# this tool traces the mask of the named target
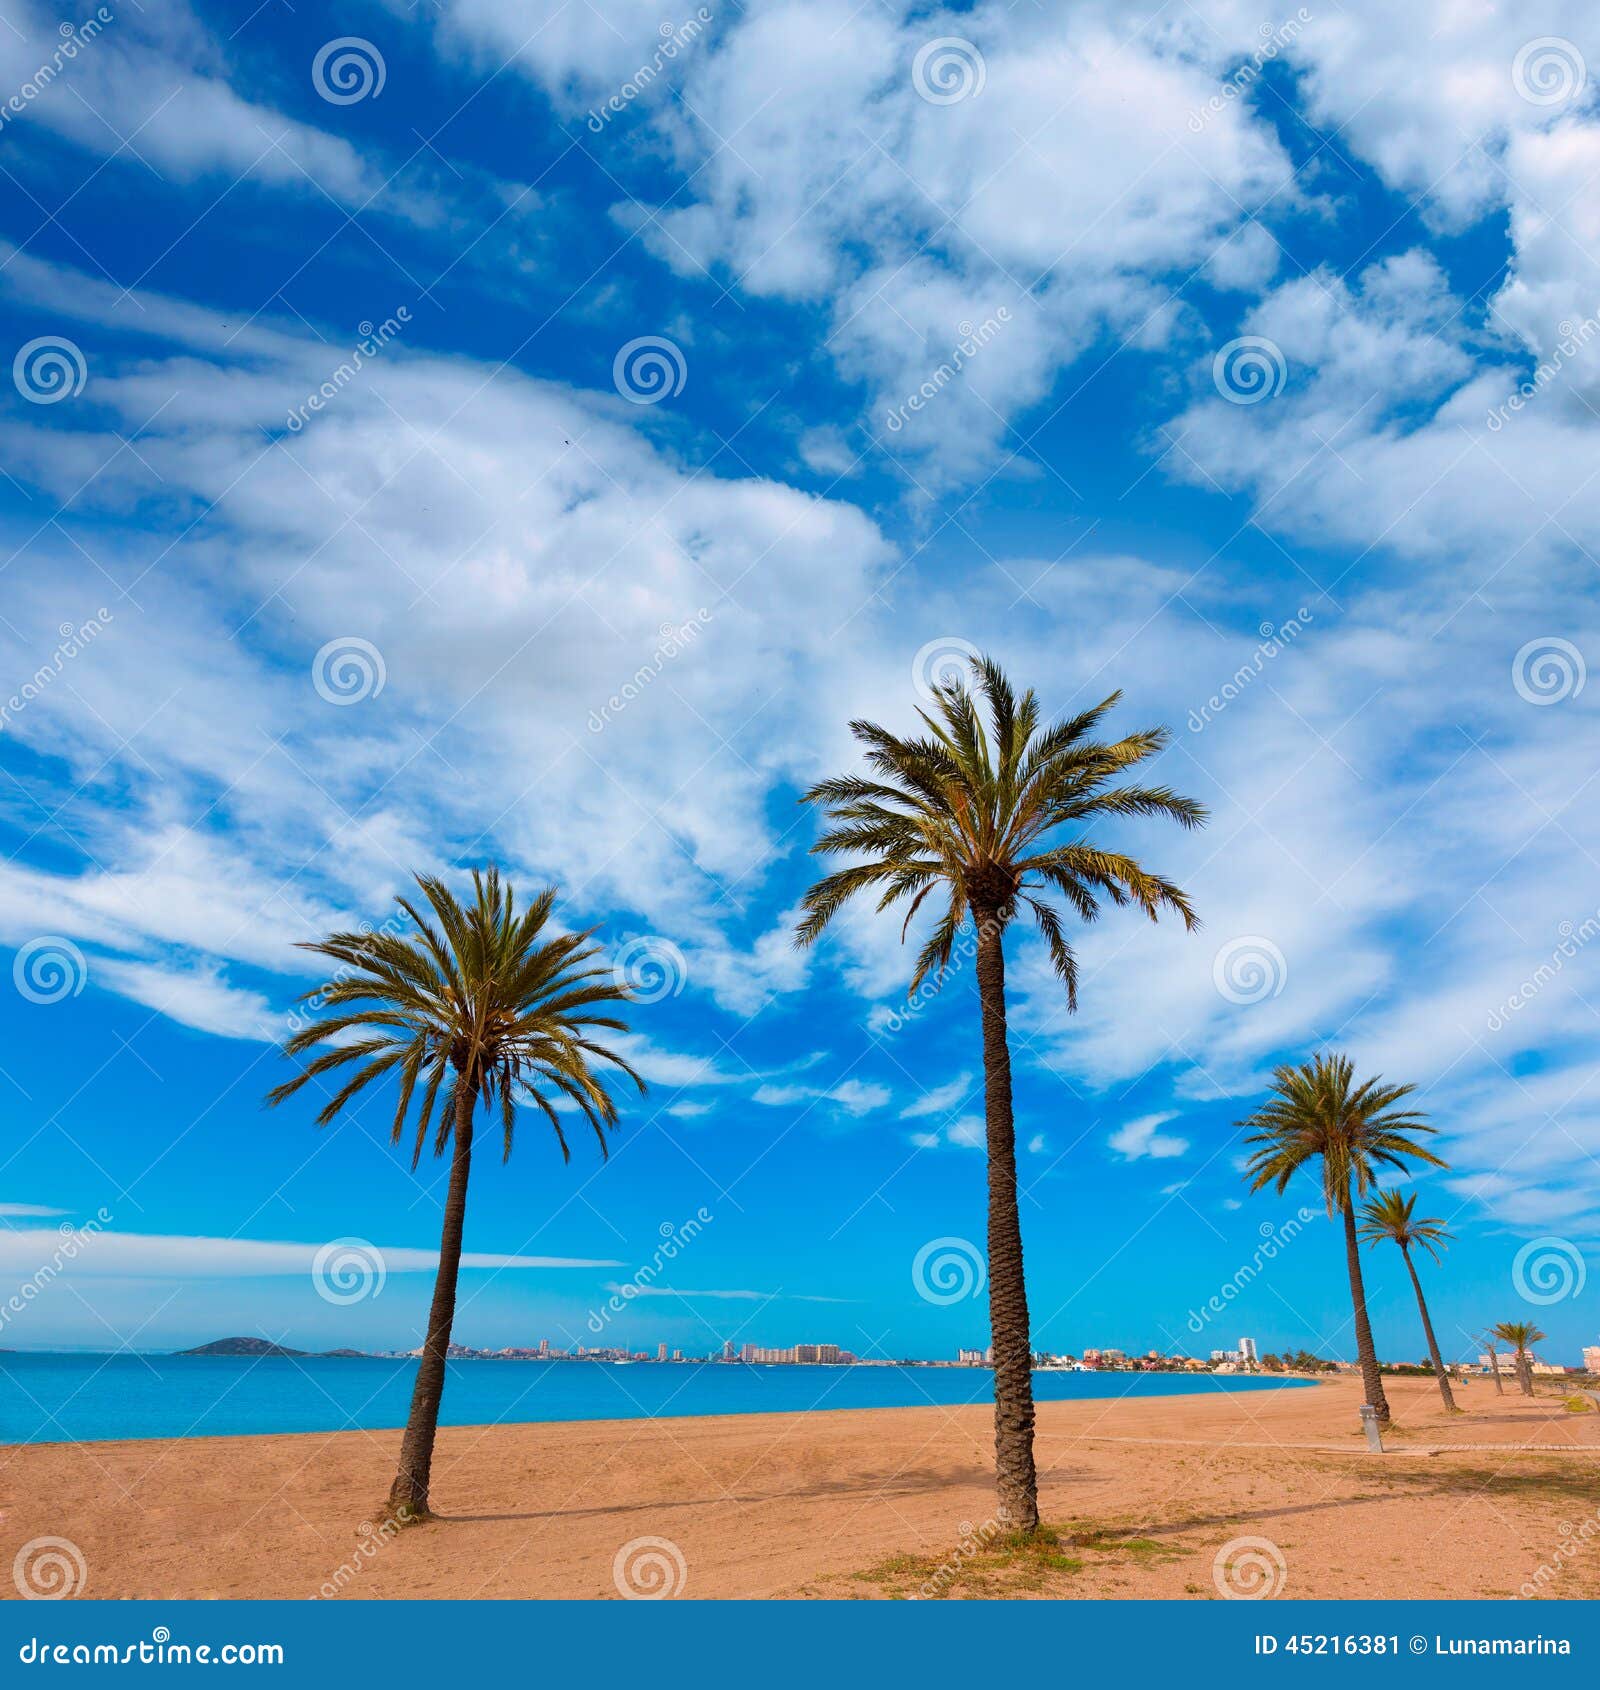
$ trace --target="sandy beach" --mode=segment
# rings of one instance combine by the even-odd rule
[[[82,1553],[85,1597],[617,1598],[621,1589],[668,1587],[683,1598],[879,1598],[911,1595],[1218,1598],[1217,1552],[1245,1537],[1270,1545],[1233,1551],[1219,1577],[1250,1581],[1250,1560],[1285,1597],[1509,1597],[1530,1582],[1547,1599],[1600,1595],[1600,1527],[1587,1537],[1600,1458],[1600,1415],[1566,1413],[1558,1397],[1497,1396],[1485,1380],[1463,1389],[1464,1413],[1447,1418],[1427,1381],[1389,1381],[1397,1425],[1384,1456],[1369,1455],[1357,1426],[1358,1385],[1346,1378],[1302,1390],[1040,1405],[1041,1514],[1058,1535],[1048,1552],[1022,1558],[991,1553],[990,1410],[947,1407],[443,1429],[432,1492],[440,1521],[387,1538],[370,1527],[394,1469],[398,1431],[7,1447],[0,1455],[6,1557],[36,1537],[65,1538]]]

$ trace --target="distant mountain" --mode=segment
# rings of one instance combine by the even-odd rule
[[[178,1356],[215,1356],[241,1358],[279,1357],[284,1358],[365,1358],[369,1353],[352,1348],[338,1348],[323,1352],[310,1352],[278,1345],[269,1341],[255,1337],[235,1336],[214,1341],[191,1349],[175,1352]]]
[[[215,1356],[255,1358],[260,1357],[304,1357],[308,1352],[281,1346],[260,1338],[241,1336],[235,1336],[214,1341],[201,1346],[175,1353],[181,1356]]]

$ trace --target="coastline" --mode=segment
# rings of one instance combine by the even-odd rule
[[[0,1363],[0,1379],[16,1386],[0,1405],[0,1448],[15,1442],[114,1442],[177,1438],[399,1430],[406,1424],[417,1363],[387,1358],[166,1356],[88,1358],[43,1356]],[[825,1412],[992,1402],[992,1372],[976,1367],[906,1367],[888,1364],[615,1364],[458,1358],[449,1361],[442,1424],[456,1427],[698,1417],[723,1414]],[[1033,1377],[1037,1400],[1163,1399],[1187,1393],[1261,1392],[1283,1383],[1256,1376],[1038,1370]]]
[[[626,1551],[654,1554],[683,1597],[853,1598],[915,1594],[919,1568],[944,1566],[987,1523],[992,1507],[992,1412],[981,1404],[444,1428],[434,1483],[440,1522],[390,1537],[372,1526],[391,1474],[399,1433],[366,1431],[12,1446],[0,1453],[0,1495],[11,1540],[66,1537],[83,1553],[86,1597],[616,1598]],[[1591,1513],[1600,1444],[1597,1416],[1564,1414],[1555,1399],[1497,1398],[1487,1382],[1468,1387],[1465,1414],[1446,1418],[1428,1381],[1389,1381],[1398,1425],[1384,1458],[1364,1454],[1354,1382],[1333,1379],[1320,1388],[1041,1403],[1038,1422],[1042,1510],[1047,1522],[1085,1539],[1073,1570],[1046,1569],[1035,1584],[992,1594],[1216,1598],[1213,1559],[1230,1540],[1265,1537],[1282,1553],[1286,1596],[1515,1596]],[[1600,1595],[1600,1541],[1537,1586],[1550,1597]],[[1428,1455],[1441,1441],[1475,1447]]]

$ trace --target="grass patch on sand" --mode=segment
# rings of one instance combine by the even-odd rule
[[[878,1587],[884,1596],[899,1599],[977,1599],[1047,1591],[1067,1583],[1086,1568],[1160,1564],[1193,1551],[1154,1539],[1129,1536],[1117,1528],[1083,1522],[1058,1527],[1042,1525],[1034,1534],[970,1534],[946,1555],[898,1554],[860,1572],[837,1576]]]

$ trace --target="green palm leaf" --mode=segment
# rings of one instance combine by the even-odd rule
[[[1078,967],[1062,916],[1087,924],[1098,919],[1103,901],[1139,908],[1151,921],[1172,912],[1192,931],[1200,922],[1182,889],[1124,853],[1094,845],[1085,830],[1096,821],[1161,815],[1191,829],[1206,821],[1205,808],[1165,787],[1118,784],[1129,769],[1165,748],[1167,730],[1149,729],[1108,744],[1092,737],[1121,694],[1061,722],[1042,728],[1039,701],[1031,689],[1020,696],[994,660],[982,658],[970,688],[955,680],[936,687],[931,709],[919,711],[926,734],[907,739],[864,719],[850,723],[874,778],[845,775],[818,781],[800,799],[821,809],[828,820],[812,852],[859,859],[819,879],[805,896],[795,942],[809,947],[851,898],[870,889],[881,912],[907,899],[905,927],[934,887],[943,885],[948,899],[931,934],[920,946],[908,988],[913,994],[928,976],[942,982],[965,917],[1007,924],[1019,914],[1032,918],[1073,1009],[1077,1002]]]

